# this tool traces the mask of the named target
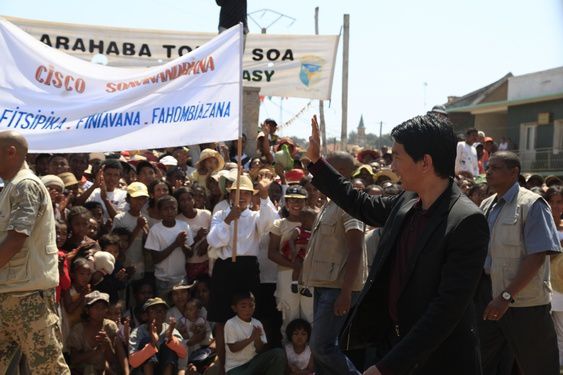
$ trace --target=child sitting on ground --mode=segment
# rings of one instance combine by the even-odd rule
[[[300,219],[301,225],[292,230],[289,240],[284,245],[281,250],[283,256],[292,261],[296,260],[302,264],[306,254],[308,242],[311,235],[311,231],[317,215],[315,211],[309,208],[305,208],[300,213]],[[299,288],[298,282],[301,268],[293,270],[292,275],[291,289],[293,293],[300,293],[307,297],[312,297],[311,291],[306,287]]]
[[[209,324],[202,315],[203,304],[198,299],[192,298],[185,304],[184,315],[180,320],[179,325],[179,330],[186,341],[186,345],[191,356],[193,352],[202,347],[209,345],[211,338],[211,329]]]
[[[85,296],[85,304],[83,312],[83,321],[75,325],[72,329],[67,343],[71,353],[71,358],[70,367],[73,373],[87,374],[122,373],[128,371],[121,367],[127,365],[125,358],[125,352],[122,347],[114,345],[118,329],[117,324],[106,317],[109,305],[109,295],[95,291]]]
[[[295,319],[289,323],[286,329],[286,338],[288,342],[285,347],[286,356],[290,375],[308,375],[314,373],[314,368],[313,357],[308,343],[311,335],[311,325],[305,319]]]
[[[264,346],[267,342],[266,336],[261,322],[252,317],[255,310],[255,298],[251,292],[239,292],[234,295],[232,302],[232,308],[237,315],[227,321],[224,328],[224,335],[226,347],[226,357],[225,370],[228,375],[239,374],[249,374],[282,375],[285,373],[285,358],[283,350],[277,347],[263,352]]]
[[[143,310],[147,313],[148,322],[134,329],[131,333],[129,343],[129,360],[131,367],[136,368],[142,367],[145,374],[174,374],[178,369],[178,358],[185,358],[188,354],[181,342],[183,338],[175,328],[176,323],[175,319],[170,318],[169,323],[165,322],[166,313],[168,306],[165,301],[160,298],[156,297],[147,300],[143,306]]]

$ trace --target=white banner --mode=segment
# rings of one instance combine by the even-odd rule
[[[236,139],[240,132],[242,26],[236,26],[217,36],[197,49],[163,65],[149,68],[120,68],[93,64],[47,46],[4,19],[0,19],[0,130],[15,130],[23,134],[29,142],[31,152],[96,152],[167,147]]]
[[[260,95],[320,99],[330,99],[339,35],[291,35],[247,34],[246,39],[246,46],[243,58],[243,86],[260,87]],[[110,66],[144,67],[158,65],[192,51],[212,39],[216,34],[206,33],[120,28],[48,22],[16,18],[5,17],[11,22],[47,45],[88,61],[98,54],[105,55]]]

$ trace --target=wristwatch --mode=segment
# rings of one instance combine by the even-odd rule
[[[511,303],[514,303],[515,301],[511,294],[507,291],[506,290],[501,293],[501,297],[502,299]]]

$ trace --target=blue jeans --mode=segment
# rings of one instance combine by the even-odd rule
[[[314,357],[317,373],[322,375],[329,374],[341,375],[348,374],[360,375],[360,373],[340,349],[338,342],[338,336],[346,320],[346,316],[336,316],[334,313],[334,305],[337,298],[340,293],[340,289],[330,288],[314,287],[314,316],[312,332],[310,342],[310,347]],[[360,292],[354,292],[352,295],[352,307],[356,302]]]

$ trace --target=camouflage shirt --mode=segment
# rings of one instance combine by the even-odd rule
[[[11,196],[9,197],[10,203],[10,212],[8,224],[5,230],[8,231],[12,230],[30,236],[35,224],[36,218],[40,216],[44,213],[46,207],[42,203],[44,200],[44,192],[35,180],[28,179],[24,179],[17,184],[10,192]]]

